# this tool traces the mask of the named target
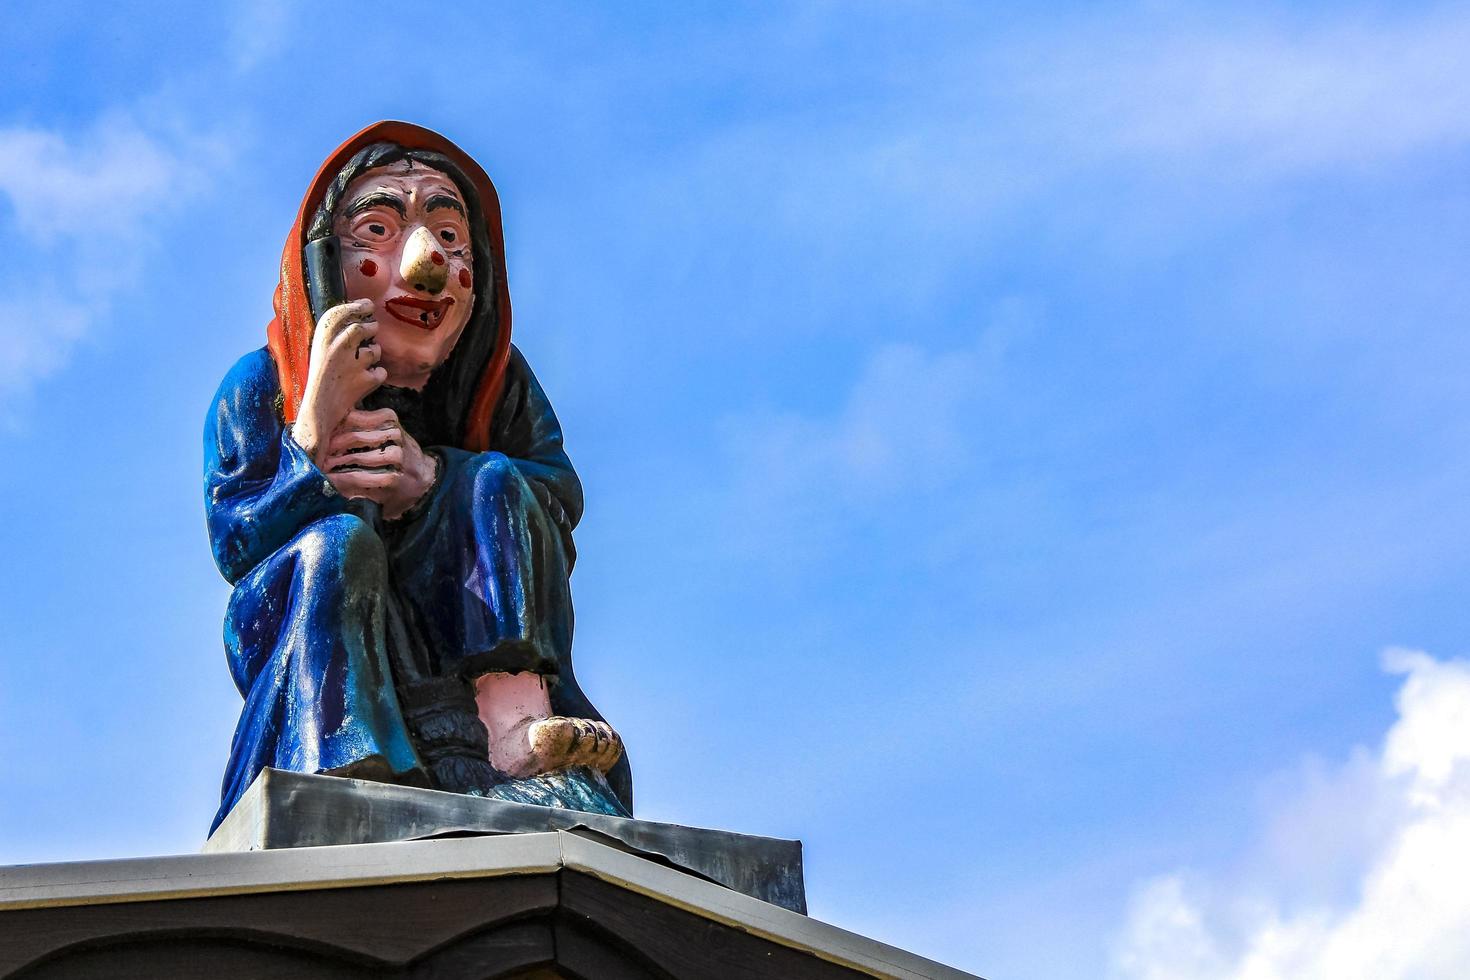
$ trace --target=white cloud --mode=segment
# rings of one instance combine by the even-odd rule
[[[1396,699],[1398,715],[1377,754],[1356,756],[1331,780],[1307,787],[1297,804],[1287,807],[1266,831],[1263,859],[1239,878],[1170,873],[1140,886],[1113,965],[1118,976],[1143,980],[1329,980],[1456,980],[1470,974],[1470,662],[1436,660],[1423,653],[1394,650],[1384,655],[1386,669],[1407,675]],[[1320,868],[1325,842],[1334,842],[1355,860],[1354,886],[1345,900],[1292,893],[1320,891],[1320,883],[1300,879]],[[1318,855],[1301,862],[1268,860],[1299,850]]]
[[[0,346],[5,352],[5,370],[0,373],[0,397],[24,395],[35,382],[62,368],[75,347],[107,312],[113,295],[133,282],[156,247],[161,221],[173,215],[202,188],[216,146],[207,139],[151,131],[129,116],[105,117],[83,132],[69,133],[30,127],[0,127],[0,246],[7,258],[0,285],[7,295],[45,296],[45,304],[24,304],[0,318]]]

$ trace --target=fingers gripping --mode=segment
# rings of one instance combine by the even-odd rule
[[[396,427],[392,428],[357,429],[343,427],[333,435],[329,445],[329,452],[334,455],[351,452],[377,449],[389,446],[402,447],[402,434]]]
[[[386,444],[372,448],[345,451],[331,455],[325,463],[326,472],[339,472],[344,468],[381,470],[401,472],[404,464],[404,456],[402,447],[395,444]]]
[[[355,323],[372,320],[374,313],[373,303],[369,300],[363,299],[335,306],[326,311],[318,322],[318,332],[328,338],[334,338],[347,328]]]

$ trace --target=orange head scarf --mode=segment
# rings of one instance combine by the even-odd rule
[[[267,327],[268,347],[277,367],[287,423],[294,422],[303,396],[315,323],[308,301],[303,255],[307,230],[332,181],[347,162],[363,148],[378,142],[393,142],[407,148],[441,153],[457,165],[478,193],[492,256],[496,335],[491,353],[471,399],[468,414],[461,428],[464,449],[477,452],[488,450],[490,426],[502,390],[510,349],[511,313],[506,274],[504,240],[498,194],[482,168],[460,148],[438,133],[406,122],[382,121],[363,129],[337,148],[318,169],[285,242],[280,278],[274,297],[275,316]]]

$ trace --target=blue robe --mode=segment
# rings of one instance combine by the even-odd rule
[[[575,554],[570,535],[582,511],[582,487],[562,447],[561,427],[521,353],[513,348],[488,452],[472,453],[453,447],[427,447],[440,458],[439,477],[428,495],[399,520],[384,523],[371,508],[340,495],[286,430],[277,370],[265,348],[244,356],[223,379],[206,423],[204,482],[209,535],[218,567],[234,587],[224,629],[225,653],[245,706],[234,737],[215,827],[264,767],[427,785],[436,783],[399,701],[405,683],[446,678],[468,679],[487,672],[529,670],[547,676],[556,714],[602,720],[575,682],[570,659],[573,622],[568,577]],[[497,786],[485,795],[613,813],[631,810],[631,779],[623,759],[606,780],[590,770]]]

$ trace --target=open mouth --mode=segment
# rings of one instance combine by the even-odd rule
[[[451,296],[433,300],[410,296],[400,296],[386,301],[384,305],[388,313],[400,321],[411,324],[425,330],[433,330],[438,327],[455,301]]]

